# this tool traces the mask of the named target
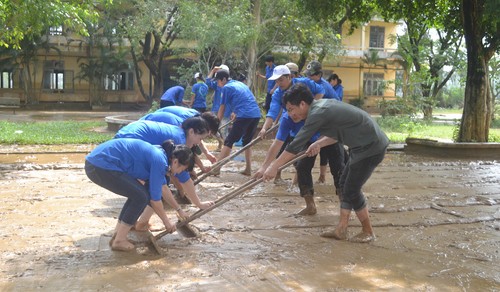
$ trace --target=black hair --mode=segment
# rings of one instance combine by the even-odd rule
[[[215,77],[216,80],[223,80],[225,78],[227,80],[231,79],[230,78],[229,72],[227,70],[221,69],[217,71]]]
[[[313,102],[314,98],[312,93],[306,85],[302,83],[298,83],[296,84],[295,84],[286,91],[283,96],[283,103],[285,106],[288,102],[292,105],[297,106],[299,105],[301,101],[304,101],[305,103],[310,105]]]
[[[162,143],[161,147],[165,152],[170,165],[175,157],[178,161],[180,165],[188,166],[188,170],[191,170],[194,166],[194,157],[193,153],[190,148],[185,145],[174,145],[173,140],[167,140]]]
[[[342,82],[342,81],[337,74],[334,73],[330,75],[327,80],[329,82],[336,79],[338,84],[341,84]]]
[[[274,56],[272,55],[269,55],[265,56],[265,62],[274,62]]]
[[[200,115],[204,120],[205,120],[212,135],[216,135],[216,134],[218,131],[219,126],[220,122],[219,118],[212,112],[205,112]]]
[[[193,129],[194,133],[197,134],[202,135],[207,133],[210,131],[209,128],[208,123],[200,116],[195,116],[187,119],[182,122],[182,128],[187,136],[188,131],[189,129]]]

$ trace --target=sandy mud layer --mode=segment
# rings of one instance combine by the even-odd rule
[[[320,291],[500,291],[500,162],[493,160],[463,160],[423,158],[390,151],[365,187],[377,240],[369,244],[360,244],[323,238],[318,234],[336,225],[339,215],[339,205],[330,176],[326,184],[315,186],[318,215],[303,217],[293,216],[305,205],[297,190],[290,185],[294,169],[284,171],[284,184],[263,183],[192,222],[202,235],[198,238],[185,238],[176,232],[157,241],[165,255],[156,255],[147,244],[147,236],[139,233],[130,234],[138,243],[136,252],[127,253],[110,251],[108,244],[124,199],[97,186],[88,180],[83,170],[83,158],[89,146],[67,146],[67,153],[60,149],[24,149],[0,147],[0,290],[5,291]],[[240,158],[223,167],[221,176],[208,178],[196,187],[203,199],[216,199],[249,180],[238,172],[245,166]],[[266,141],[255,147],[253,168],[257,169],[270,143]],[[353,216],[349,236],[357,234],[361,229],[358,222]],[[198,209],[186,204],[185,209],[192,213]],[[155,216],[154,227],[163,227]],[[174,211],[168,210],[170,218],[174,220]],[[314,179],[318,177],[318,169],[314,168]]]

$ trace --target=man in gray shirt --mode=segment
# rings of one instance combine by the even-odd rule
[[[310,145],[306,152],[310,156],[317,155],[322,147],[339,142],[349,147],[350,151],[349,159],[344,169],[340,182],[341,191],[340,220],[335,230],[325,232],[320,236],[343,240],[347,239],[347,229],[351,210],[354,210],[362,226],[362,232],[348,240],[355,242],[372,242],[375,237],[371,224],[365,198],[361,190],[364,185],[379,163],[383,160],[389,141],[387,137],[368,113],[354,106],[339,101],[328,99],[314,100],[312,94],[307,87],[302,84],[295,84],[283,95],[283,101],[286,106],[288,114],[294,122],[305,120],[305,124],[285,150],[267,169],[263,174],[264,180],[270,180],[276,175],[277,169],[295,156],[317,131],[322,136],[315,142]]]

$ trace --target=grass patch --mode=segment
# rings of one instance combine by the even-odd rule
[[[453,141],[454,137],[454,133],[458,130],[459,124],[449,124],[433,123],[409,118],[397,117],[386,117],[384,118],[378,118],[377,122],[389,138],[392,143],[403,143],[409,137],[414,138],[437,139],[445,139]],[[500,142],[500,128],[493,127],[490,129],[489,142]]]
[[[101,132],[95,130],[106,127],[106,123],[98,121],[61,121],[39,122],[15,122],[0,121],[0,144],[16,144],[25,145],[38,144],[43,145],[66,144],[94,144],[101,143],[112,138],[114,135],[113,133]]]

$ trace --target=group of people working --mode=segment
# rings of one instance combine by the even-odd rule
[[[201,209],[211,206],[214,202],[200,200],[189,172],[196,165],[204,172],[210,171],[210,167],[205,167],[198,156],[203,152],[212,164],[230,155],[233,146],[240,138],[244,147],[257,135],[264,137],[273,124],[279,123],[278,131],[262,165],[252,176],[267,181],[279,177],[279,168],[303,152],[307,156],[295,163],[297,183],[307,206],[298,215],[313,215],[317,213],[314,197],[312,170],[317,155],[321,155],[321,167],[330,164],[330,170],[334,180],[335,192],[340,202],[340,220],[335,229],[324,232],[320,236],[344,240],[348,239],[347,228],[351,211],[355,212],[362,226],[361,232],[348,240],[356,242],[369,242],[375,239],[365,199],[361,189],[379,163],[383,160],[389,140],[365,111],[341,101],[343,92],[333,90],[332,79],[341,87],[341,81],[335,74],[324,80],[320,62],[311,61],[304,72],[307,77],[300,77],[297,64],[291,63],[277,66],[266,58],[267,77],[270,97],[269,105],[265,105],[267,113],[261,131],[256,132],[262,114],[255,97],[247,85],[230,77],[229,68],[225,65],[216,66],[208,75],[204,85],[214,90],[213,108],[208,112],[195,106],[196,98],[184,103],[192,108],[176,105],[183,102],[178,99],[162,103],[161,108],[124,127],[117,132],[115,138],[96,147],[86,158],[85,170],[89,178],[95,183],[113,192],[126,197],[127,201],[121,211],[110,245],[113,250],[128,251],[135,247],[126,237],[131,228],[147,231],[150,227],[149,220],[155,212],[161,219],[167,231],[174,232],[176,227],[167,217],[162,204],[163,200],[174,209],[181,220],[187,217],[169,188],[170,182],[195,205]],[[220,125],[230,118],[232,119],[232,127],[224,138],[223,144],[217,157],[204,147],[202,140],[211,135],[216,135]],[[251,146],[245,150],[245,168],[242,173],[246,175],[252,175],[252,157]],[[319,180],[326,178],[323,172]]]

